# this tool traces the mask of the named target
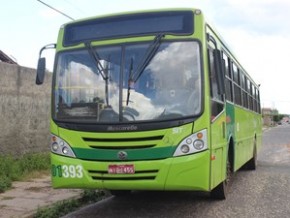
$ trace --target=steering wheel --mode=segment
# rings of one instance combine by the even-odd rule
[[[136,110],[132,108],[128,107],[124,107],[123,110],[123,118],[124,118],[128,121],[134,121],[136,116],[140,115],[138,114],[140,113]]]

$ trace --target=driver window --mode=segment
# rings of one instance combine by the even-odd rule
[[[211,99],[212,97],[211,104],[211,114],[212,120],[222,112],[224,107],[223,96],[224,95],[219,94],[218,87],[218,81],[217,74],[215,66],[215,62],[214,49],[209,46],[208,49],[208,57],[209,69],[210,87]]]

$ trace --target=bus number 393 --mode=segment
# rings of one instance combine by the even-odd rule
[[[82,178],[83,176],[83,169],[81,165],[52,165],[52,176],[55,177],[72,178]]]

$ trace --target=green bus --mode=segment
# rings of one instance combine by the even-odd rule
[[[257,153],[261,145],[262,126],[260,105],[259,88],[216,32],[207,22],[200,9],[167,9],[116,14],[75,21],[65,24],[60,29],[57,42],[41,48],[38,65],[36,83],[43,84],[46,58],[42,57],[42,50],[56,48],[52,86],[52,102],[50,126],[51,136],[51,152],[52,184],[54,188],[85,188],[110,190],[113,195],[127,194],[133,190],[180,190],[209,192],[212,198],[225,199],[231,175],[243,166],[252,169],[256,168]]]

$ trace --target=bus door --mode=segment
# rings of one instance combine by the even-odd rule
[[[208,53],[209,73],[210,83],[211,105],[211,123],[210,127],[211,147],[211,188],[215,187],[219,184],[226,179],[226,170],[227,154],[226,123],[225,102],[223,72],[221,65],[221,52],[215,48],[216,46],[212,46],[213,42],[209,42],[208,47]]]

